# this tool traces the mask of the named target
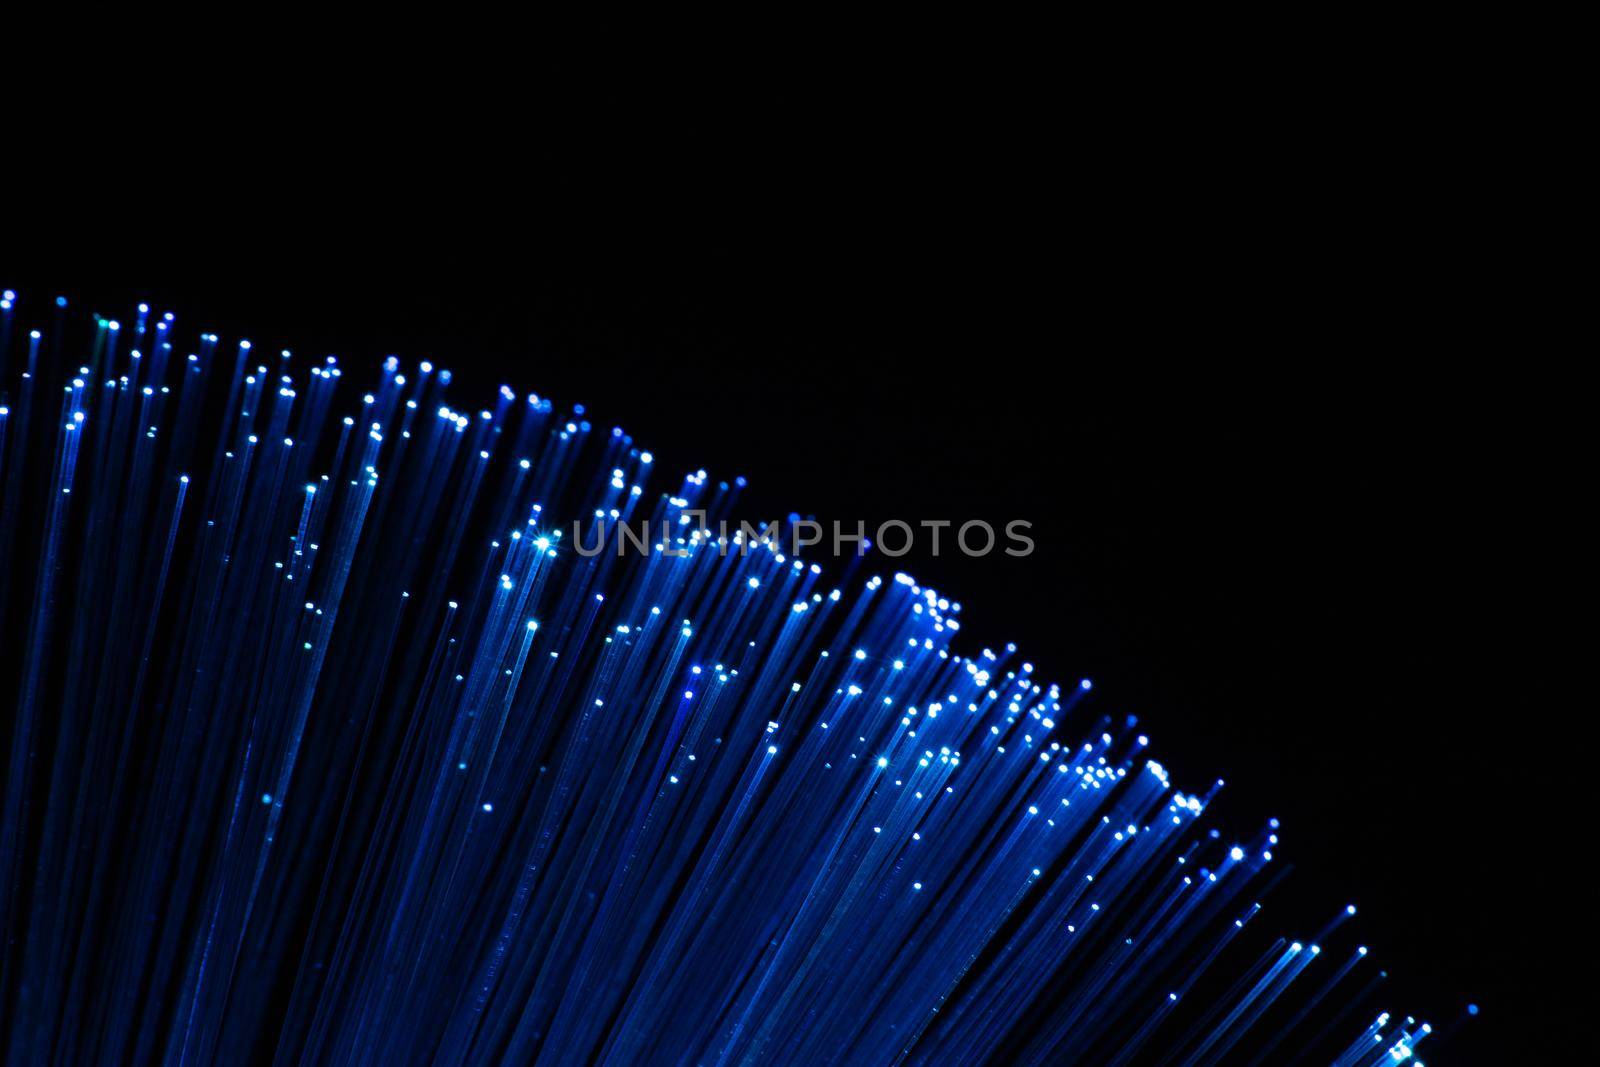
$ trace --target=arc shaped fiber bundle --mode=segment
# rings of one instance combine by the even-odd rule
[[[731,529],[740,489],[698,472],[673,480],[626,434],[503,387],[487,410],[456,409],[444,370],[387,361],[364,396],[346,387],[341,366],[180,333],[174,318],[142,307],[124,323],[6,294],[0,347],[4,688],[0,911],[5,923],[1,1055],[8,1064],[1045,1063],[1384,1062],[1408,1057],[1430,1028],[1368,1006],[1371,967],[1343,924],[1349,908],[1302,942],[1261,936],[1260,900],[1275,876],[1276,824],[1228,837],[1207,818],[1213,789],[1177,785],[1132,722],[1109,713],[1087,681],[1053,684],[1018,654],[969,641],[958,604],[902,574],[873,575],[871,557],[825,568],[787,552],[781,536]]]

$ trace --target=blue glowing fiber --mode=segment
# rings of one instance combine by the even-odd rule
[[[1254,936],[1277,833],[1215,833],[1205,791],[1178,790],[1131,723],[1097,710],[1089,682],[1048,683],[1010,649],[955,652],[961,608],[902,574],[832,584],[761,534],[719,534],[733,492],[698,470],[663,490],[656,461],[627,435],[502,387],[487,410],[457,409],[445,395],[448,371],[389,359],[365,394],[344,383],[341,365],[202,336],[181,346],[171,314],[76,320],[46,302],[25,335],[26,298],[8,296],[0,320],[0,625],[7,651],[0,868],[6,947],[0,986],[0,1055],[9,1063],[1125,1063],[1154,1056],[1189,1065],[1324,1046],[1341,1065],[1408,1057],[1428,1028],[1361,1008],[1367,965],[1336,919],[1301,943]]]

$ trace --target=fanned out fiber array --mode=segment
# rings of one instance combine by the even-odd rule
[[[5,1061],[12,1064],[1051,1063],[1380,1062],[1406,1059],[1430,1028],[1365,1005],[1374,977],[1340,925],[1352,907],[1302,943],[1257,937],[1259,898],[1272,879],[1275,823],[1233,840],[1207,825],[1207,793],[1175,789],[1132,723],[1097,712],[1088,682],[1050,685],[1011,649],[957,655],[960,607],[905,575],[867,577],[853,560],[837,589],[765,530],[724,533],[740,489],[695,472],[667,493],[631,437],[502,388],[491,410],[458,413],[443,396],[449,372],[387,361],[371,394],[346,398],[334,359],[305,367],[206,335],[181,348],[171,314],[79,321],[58,300],[27,333],[7,293],[0,330],[4,685],[0,909],[7,937],[0,1005]]]

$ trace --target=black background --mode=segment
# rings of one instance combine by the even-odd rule
[[[137,298],[178,314],[179,324],[314,358],[335,352],[358,384],[384,354],[451,367],[463,407],[502,384],[586,406],[596,425],[620,424],[657,455],[657,470],[748,476],[751,521],[801,512],[826,520],[1029,519],[1038,549],[1028,558],[911,555],[879,567],[908,570],[963,603],[965,651],[1014,640],[1048,678],[1093,677],[1101,710],[1137,714],[1180,787],[1228,778],[1217,810],[1242,831],[1276,815],[1294,877],[1262,914],[1287,934],[1308,934],[1348,901],[1359,905],[1360,936],[1392,976],[1381,1007],[1446,1023],[1472,1000],[1484,1010],[1445,1060],[1497,1062],[1489,1048],[1538,1040],[1529,948],[1556,933],[1540,912],[1555,864],[1537,829],[1564,818],[1548,782],[1563,773],[1544,666],[1563,652],[1535,637],[1530,595],[1562,580],[1542,507],[1574,426],[1553,413],[1561,385],[1527,370],[1499,294],[1478,276],[1484,227],[1458,223],[1453,194],[1389,196],[1334,168],[1294,181],[1183,154],[1138,164],[1112,156],[1087,184],[1054,163],[1051,151],[978,144],[928,157],[891,144],[753,148],[675,140],[626,150],[532,153],[515,167],[407,176],[415,147],[357,175],[295,158],[209,165],[182,223],[133,203],[72,224],[50,217],[41,244],[1,236],[0,285],[125,317]]]

